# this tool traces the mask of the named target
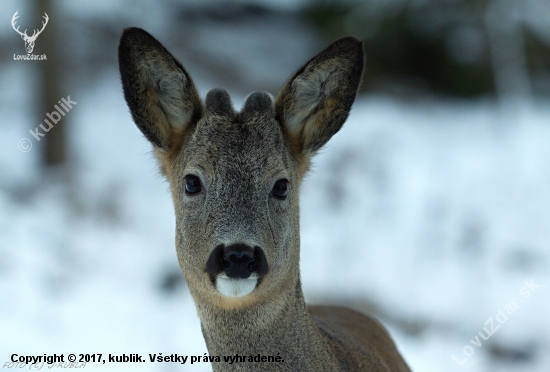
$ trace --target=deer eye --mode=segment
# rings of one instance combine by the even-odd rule
[[[274,185],[271,193],[275,198],[283,200],[286,198],[287,194],[287,190],[289,181],[286,179],[282,179],[277,181]]]
[[[202,190],[202,185],[200,180],[197,176],[191,175],[187,175],[185,178],[185,190],[186,194],[191,195],[197,194],[201,192]]]

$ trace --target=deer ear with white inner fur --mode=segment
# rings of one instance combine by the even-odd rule
[[[202,115],[203,107],[197,91],[188,73],[178,61],[165,49],[163,45],[147,32],[139,28],[127,28],[122,35],[119,46],[119,63],[124,95],[136,124],[149,141],[159,150],[166,152],[170,150],[178,135],[182,134],[188,126],[198,121]]]
[[[312,59],[293,75],[281,90],[276,100],[276,110],[277,116],[295,149],[299,151],[304,155],[311,156],[318,150],[340,129],[347,118],[361,81],[363,68],[363,49],[361,41],[353,37],[346,37],[336,41]]]

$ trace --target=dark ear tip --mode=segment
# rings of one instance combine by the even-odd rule
[[[140,28],[136,27],[127,27],[129,28],[124,28],[120,41],[121,44],[125,43],[129,41],[137,41],[142,40],[148,38],[150,39],[154,37],[146,31]]]
[[[336,41],[339,42],[344,43],[349,45],[353,45],[354,47],[358,47],[362,48],[363,43],[362,40],[358,39],[357,37],[351,36],[346,36],[348,37],[344,37]]]
[[[118,50],[119,54],[119,61],[124,61],[128,64],[133,59],[133,55],[138,51],[144,50],[145,46],[159,48],[165,50],[169,54],[158,40],[145,30],[137,27],[129,27],[124,29],[120,39]]]
[[[363,50],[363,44],[362,40],[352,36],[348,36],[340,39],[333,43],[335,47],[344,51],[351,52],[358,54],[362,57],[364,53]]]
[[[123,29],[123,36],[128,36],[140,34],[145,34],[149,35],[149,33],[143,29],[138,27],[128,27]]]

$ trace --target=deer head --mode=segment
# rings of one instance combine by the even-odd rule
[[[35,45],[35,42],[37,38],[47,25],[49,18],[47,14],[44,15],[45,22],[42,22],[42,29],[38,30],[34,30],[33,34],[30,36],[26,34],[26,28],[24,32],[19,32],[19,25],[17,29],[15,24],[18,17],[18,11],[16,11],[12,18],[11,23],[13,28],[16,32],[20,34],[25,43],[25,48],[28,54],[32,53]]]
[[[338,131],[347,117],[360,82],[363,64],[362,43],[354,38],[341,39],[313,59],[295,74],[275,99],[265,92],[256,92],[249,95],[240,113],[235,111],[228,93],[222,89],[210,89],[203,104],[187,71],[160,43],[144,30],[132,27],[123,34],[119,49],[119,61],[125,97],[138,127],[152,143],[163,170],[170,182],[176,209],[177,229],[176,235],[180,264],[194,297],[223,306],[248,306],[250,302],[267,300],[287,285],[291,294],[299,280],[299,186],[309,164],[309,158]]]

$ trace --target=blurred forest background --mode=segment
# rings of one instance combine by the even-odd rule
[[[99,345],[129,353],[142,347],[144,353],[155,352],[203,355],[205,350],[194,310],[177,264],[173,244],[173,214],[166,185],[158,174],[147,144],[133,125],[123,99],[118,75],[117,46],[123,27],[136,26],[146,29],[166,46],[191,74],[203,97],[209,88],[223,86],[234,96],[236,109],[248,93],[260,89],[276,94],[287,78],[313,55],[341,36],[353,35],[364,40],[366,58],[364,82],[342,138],[319,157],[303,196],[304,257],[321,252],[317,265],[303,266],[306,296],[312,301],[348,303],[379,316],[393,333],[409,364],[418,371],[550,371],[550,322],[547,318],[550,295],[542,284],[537,304],[522,312],[525,319],[492,338],[461,366],[450,357],[464,358],[463,347],[484,327],[483,322],[520,291],[524,281],[533,278],[550,285],[549,228],[550,134],[550,0],[191,0],[135,1],[3,0],[0,4],[0,314],[0,363],[14,352],[52,353],[75,344],[90,353]],[[365,260],[346,267],[352,282],[364,272],[361,297],[355,296],[344,280],[335,284],[317,269],[334,259],[338,241],[328,236],[333,228],[364,254]],[[38,29],[46,12],[50,18],[32,53],[47,55],[47,61],[14,61],[14,55],[25,54],[24,43],[10,25],[17,10],[20,29]],[[68,96],[78,104],[38,142],[29,135],[62,98]],[[19,151],[17,144],[25,136],[33,143],[29,152]],[[142,370],[181,370],[179,366],[152,366]],[[194,318],[190,325],[174,326],[182,316]],[[195,370],[209,370],[209,366],[183,367]],[[332,219],[316,220],[319,215],[330,215]]]

